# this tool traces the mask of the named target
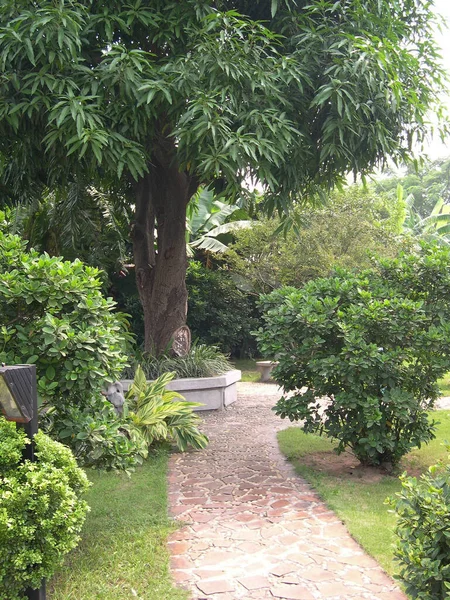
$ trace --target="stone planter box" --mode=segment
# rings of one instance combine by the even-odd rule
[[[272,361],[269,360],[265,361],[257,361],[256,366],[258,370],[261,374],[260,381],[263,382],[267,382],[271,381],[271,373],[274,367],[278,366],[278,361]]]
[[[216,377],[198,378],[189,378],[175,379],[167,385],[167,389],[178,392],[188,401],[201,403],[203,406],[197,407],[194,411],[211,410],[220,410],[236,401],[237,399],[237,388],[236,384],[241,378],[241,370],[232,370]],[[124,387],[124,391],[128,390],[133,380],[122,380],[121,382]]]

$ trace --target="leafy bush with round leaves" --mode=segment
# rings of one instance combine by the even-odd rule
[[[37,462],[21,461],[21,453],[27,442],[24,433],[16,429],[15,423],[8,422],[2,417],[0,423],[0,600],[24,600],[26,588],[38,589],[42,578],[49,578],[62,561],[63,557],[78,544],[80,532],[88,510],[87,503],[80,498],[89,486],[87,477],[77,464],[70,450],[40,432],[34,437]]]
[[[80,261],[69,262],[25,249],[25,244],[19,237],[0,232],[0,361],[9,364],[29,363],[36,364],[39,393],[44,400],[56,404],[75,404],[82,405],[102,389],[104,382],[117,380],[126,363],[126,347],[125,316],[113,313],[115,304],[110,298],[106,299],[101,294],[100,270],[83,265]]]
[[[450,370],[450,249],[424,243],[416,255],[401,255],[398,259],[381,261],[375,269],[356,275],[346,271],[338,271],[334,277],[319,279],[308,283],[301,289],[285,288],[262,297],[265,325],[257,334],[262,353],[280,362],[272,374],[288,394],[282,397],[274,409],[280,416],[303,421],[304,431],[324,433],[339,440],[338,452],[350,447],[362,463],[370,465],[396,463],[413,447],[427,442],[434,437],[434,423],[427,415],[439,394],[437,379]]]
[[[394,507],[397,516],[395,558],[400,566],[399,578],[405,586],[406,593],[412,598],[423,600],[447,600],[450,596],[450,534],[449,530],[450,514],[450,466],[441,463],[431,467],[419,479],[405,475],[401,477],[402,489],[395,499],[390,499],[389,503]]]
[[[71,449],[79,465],[106,471],[124,471],[128,473],[132,472],[148,455],[147,445],[139,437],[134,435],[134,427],[131,420],[117,415],[112,405],[101,396],[97,398],[92,398],[90,402],[82,407],[76,406],[59,407],[56,409],[52,407],[41,416],[41,425],[48,434],[66,445]]]

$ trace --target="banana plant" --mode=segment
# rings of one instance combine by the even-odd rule
[[[250,227],[254,223],[250,220],[229,220],[235,212],[241,210],[237,207],[222,202],[215,198],[213,191],[207,188],[201,188],[189,204],[187,214],[187,228],[186,239],[188,256],[192,257],[195,249],[213,253],[225,253],[228,248],[226,241],[230,241],[231,234],[239,229]]]
[[[405,206],[406,212],[403,227],[404,232],[412,235],[430,239],[434,239],[443,243],[450,244],[450,205],[446,204],[443,198],[439,199],[428,216],[422,218],[414,208],[414,197],[411,193],[405,200]],[[397,191],[398,196],[402,199],[403,191],[402,186],[398,186]]]

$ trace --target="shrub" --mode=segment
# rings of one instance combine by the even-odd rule
[[[56,405],[76,404],[81,406],[90,402],[92,396],[101,391],[104,381],[113,381],[118,378],[126,363],[126,346],[127,336],[124,329],[124,316],[113,313],[115,303],[110,299],[105,299],[101,293],[100,273],[97,269],[85,266],[79,261],[69,262],[33,251],[25,252],[25,244],[18,236],[0,233],[0,361],[9,364],[25,363],[36,364],[40,397]]]
[[[21,461],[21,452],[26,442],[24,434],[16,429],[15,425],[0,417],[0,600],[23,600],[26,587],[38,588],[42,578],[49,578],[62,561],[64,555],[77,545],[79,536],[88,508],[81,496],[87,490],[89,483],[83,471],[79,469],[69,449],[54,441],[40,431],[35,437],[37,462]]]
[[[450,536],[449,532],[450,512],[450,465],[439,464],[429,468],[428,472],[422,475],[419,480],[413,477],[401,476],[402,490],[390,504],[394,506],[398,518],[396,530],[397,538],[395,556],[400,565],[399,579],[404,583],[406,592],[412,598],[423,600],[442,600],[450,598]]]
[[[202,404],[187,402],[180,394],[166,389],[166,385],[173,379],[175,373],[166,373],[153,382],[149,384],[142,369],[138,367],[133,383],[127,395],[127,403],[124,413],[128,415],[134,426],[149,446],[157,441],[173,440],[181,451],[185,451],[188,445],[198,449],[206,447],[209,439],[197,429],[201,419],[191,411]]]
[[[417,256],[402,255],[399,259],[381,262],[376,270],[366,271],[359,275],[340,270],[335,277],[320,279],[310,282],[299,291],[289,287],[261,298],[266,328],[256,333],[263,353],[279,361],[279,366],[272,372],[275,378],[290,395],[284,395],[274,408],[279,416],[303,421],[304,431],[324,433],[339,440],[338,452],[349,446],[362,463],[372,465],[387,463],[396,464],[405,453],[434,437],[434,422],[428,419],[427,411],[432,408],[439,393],[437,382],[450,368],[450,253],[448,249],[423,244]]]
[[[236,356],[240,355],[253,354],[255,344],[250,332],[259,325],[259,315],[255,306],[255,297],[239,289],[229,274],[225,271],[208,269],[199,262],[192,260],[189,264],[186,279],[189,297],[188,302],[189,307],[187,319],[187,323],[191,329],[193,338],[197,338],[203,344],[217,346],[222,352]]]
[[[139,355],[132,361],[135,365],[133,369],[127,369],[124,374],[128,375],[134,372],[139,363],[145,374],[148,379],[155,379],[168,372],[173,372],[177,378],[202,377],[210,377],[222,374],[232,369],[233,367],[226,356],[219,351],[216,347],[199,344],[194,343],[186,356],[180,357],[175,357],[167,355],[162,355],[158,357],[150,355]]]
[[[42,416],[42,425],[50,435],[70,447],[79,464],[83,466],[108,471],[113,470],[131,472],[148,454],[146,444],[139,438],[132,435],[130,422],[117,416],[112,405],[105,400],[100,398],[81,408],[77,406],[70,406],[63,410],[51,408]]]

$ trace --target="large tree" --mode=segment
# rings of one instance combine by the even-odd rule
[[[426,130],[425,115],[441,88],[441,73],[432,36],[432,2],[418,0],[110,0],[2,0],[0,6],[0,190],[13,201],[45,186],[53,188],[72,184],[94,184],[121,196],[126,195],[135,209],[133,237],[137,283],[144,310],[146,349],[160,352],[186,317],[186,270],[185,219],[187,204],[200,184],[211,184],[231,202],[243,202],[248,181],[252,179],[264,187],[266,209],[285,211],[293,201],[303,200],[319,189],[330,188],[351,170],[365,174],[388,155],[404,159],[414,141],[423,139]]]

